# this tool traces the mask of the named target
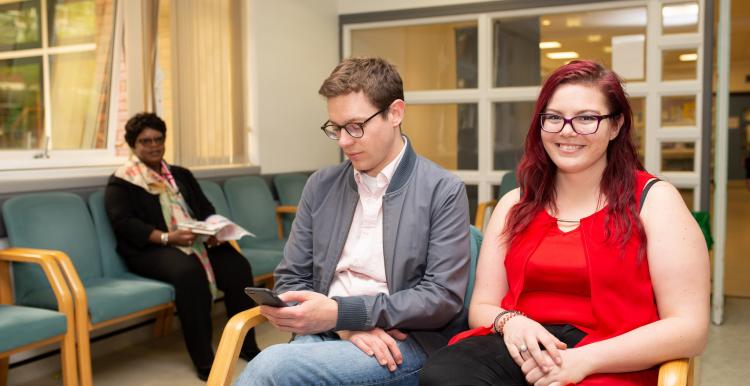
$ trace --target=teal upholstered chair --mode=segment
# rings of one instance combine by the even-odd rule
[[[11,247],[43,249],[57,260],[72,292],[75,304],[75,327],[78,346],[78,362],[80,378],[83,385],[91,385],[91,371],[89,337],[90,331],[126,320],[151,314],[158,315],[156,334],[163,334],[167,319],[172,316],[174,291],[172,287],[163,283],[139,277],[128,272],[114,249],[114,238],[103,213],[103,205],[100,192],[93,197],[97,221],[96,227],[87,207],[82,198],[75,194],[60,192],[30,194],[13,197],[3,204],[3,215]],[[15,293],[18,304],[51,309],[59,307],[39,267],[17,263],[14,267]]]
[[[236,241],[229,241],[235,248],[248,259],[253,269],[255,285],[265,284],[267,286],[272,286],[272,277],[268,275],[268,270],[267,266],[271,266],[271,261],[263,261],[264,253],[256,254],[247,254],[251,252],[248,250],[243,251]],[[205,180],[200,180],[199,184],[203,192],[214,207],[217,214],[221,215],[227,218],[232,219],[231,213],[223,191],[220,186],[216,182]],[[273,259],[277,258],[274,255]]]
[[[483,240],[483,236],[480,230],[474,226],[470,224],[470,268],[468,284],[464,302],[465,306],[468,308],[473,291],[475,280],[479,251]]]
[[[16,248],[0,250],[0,385],[5,385],[7,380],[10,355],[55,343],[60,343],[62,378],[64,386],[74,386],[78,384],[76,353],[75,349],[74,306],[72,296],[67,284],[54,258],[45,254]],[[39,265],[58,305],[56,310],[51,310],[21,306],[13,304],[13,295],[10,283],[10,262]]]
[[[497,198],[489,201],[480,203],[477,207],[475,217],[475,225],[481,232],[485,224],[485,220],[488,210],[491,214],[492,209],[496,206],[499,199],[508,192],[518,187],[518,184],[515,170],[511,170],[503,175],[499,189]]]
[[[262,178],[254,176],[229,178],[224,184],[224,190],[233,221],[257,236],[255,237],[246,236],[238,241],[243,253],[251,263],[255,277],[264,280],[272,280],[273,271],[281,260],[283,256],[283,251],[286,240],[283,235],[281,215],[283,212],[278,210],[268,185]]]
[[[286,174],[280,174],[273,177],[273,182],[279,197],[279,205],[286,207],[294,207],[294,211],[296,214],[296,207],[299,202],[305,185],[308,178],[308,175],[301,173],[290,173]],[[295,214],[293,213],[283,214],[283,224],[285,237],[288,237]]]
[[[231,219],[231,213],[223,192],[218,183],[207,180],[200,180],[199,184],[204,194],[214,207],[217,214]]]

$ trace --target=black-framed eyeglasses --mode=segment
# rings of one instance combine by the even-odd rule
[[[145,146],[153,146],[151,145],[159,146],[163,145],[165,142],[165,136],[161,136],[157,137],[145,138],[140,138],[136,140],[140,145]]]
[[[340,137],[340,133],[343,128],[352,138],[361,138],[364,134],[364,128],[365,124],[376,116],[388,110],[387,107],[370,116],[362,122],[351,122],[341,126],[337,125],[329,120],[327,121],[320,127],[327,137],[334,140],[338,140]]]
[[[540,116],[541,129],[546,132],[553,133],[557,133],[561,132],[566,124],[569,124],[575,133],[582,135],[588,135],[593,134],[597,131],[602,120],[612,118],[619,116],[619,113],[613,113],[605,115],[582,115],[566,118],[560,115],[552,113],[541,113]]]

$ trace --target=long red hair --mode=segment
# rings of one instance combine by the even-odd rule
[[[611,113],[620,114],[612,119],[623,118],[623,123],[616,138],[610,141],[607,150],[607,164],[600,183],[600,190],[608,204],[605,233],[608,240],[613,239],[621,248],[632,238],[634,229],[641,243],[638,256],[643,256],[645,252],[646,236],[638,214],[635,187],[636,180],[635,171],[644,169],[637,156],[636,148],[632,139],[632,110],[618,75],[599,64],[588,60],[576,60],[557,69],[547,78],[540,92],[525,142],[525,151],[516,170],[522,193],[520,201],[512,207],[506,218],[505,235],[510,244],[531,222],[538,211],[548,208],[556,210],[555,176],[557,168],[545,150],[541,138],[541,124],[539,114],[544,112],[553,94],[561,84],[583,84],[595,86],[604,94]]]

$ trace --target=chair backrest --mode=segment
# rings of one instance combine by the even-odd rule
[[[286,174],[281,174],[274,176],[273,181],[279,197],[279,201],[281,205],[298,205],[306,182],[308,178],[307,174],[297,173],[290,173]]]
[[[275,217],[275,209],[276,205],[268,185],[262,178],[255,176],[229,178],[225,181],[224,188],[225,193],[233,221],[256,235],[258,240],[278,239],[278,233]],[[246,237],[240,240],[240,244],[252,242],[252,238]]]
[[[481,231],[473,225],[470,225],[470,268],[468,285],[464,303],[466,307],[468,307],[473,293],[478,257],[483,238]]]
[[[499,188],[498,195],[497,199],[499,199],[508,192],[518,187],[515,170],[511,170],[504,174],[501,180],[501,183]]]
[[[207,180],[201,180],[199,183],[201,189],[207,198],[215,208],[217,214],[231,219],[231,213],[227,202],[221,187],[215,182]]]
[[[300,200],[308,175],[300,173],[290,173],[288,174],[281,174],[274,176],[273,181],[277,191],[280,205],[284,205],[297,206]],[[290,232],[293,220],[295,216],[294,214],[285,214],[283,217],[284,234],[286,238]]]
[[[122,258],[116,251],[117,242],[110,222],[106,212],[103,191],[96,191],[89,196],[88,202],[95,227],[101,254],[103,275],[107,277],[115,277],[127,272],[129,272]]]
[[[3,206],[3,217],[11,246],[59,250],[67,254],[73,263],[80,278],[83,282],[102,277],[102,270],[100,252],[92,219],[84,201],[79,195],[63,192],[50,192],[48,193],[36,193],[17,196],[6,201]],[[13,268],[16,298],[22,300],[29,292],[50,287],[41,268],[33,264],[14,264]]]

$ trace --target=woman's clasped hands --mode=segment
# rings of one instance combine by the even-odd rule
[[[580,349],[573,348],[568,349],[566,344],[553,335],[537,322],[527,317],[519,315],[508,320],[502,328],[504,342],[512,358],[521,368],[528,383],[535,386],[564,386],[578,382],[585,378],[589,373],[587,362],[582,356]]]

